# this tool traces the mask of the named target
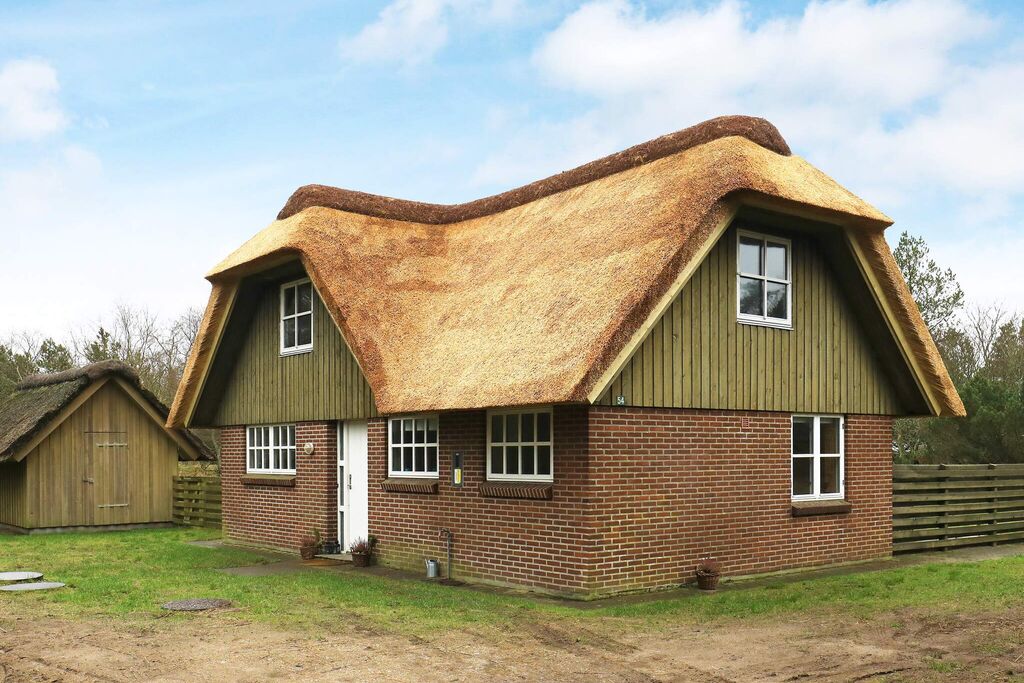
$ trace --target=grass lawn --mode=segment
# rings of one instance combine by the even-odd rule
[[[186,545],[187,541],[215,538],[218,533],[203,530],[168,529],[147,531],[0,537],[0,570],[42,570],[48,579],[67,582],[69,589],[37,594],[0,594],[0,614],[45,614],[62,617],[150,618],[160,613],[159,605],[170,600],[194,597],[218,597],[232,600],[242,609],[239,617],[282,625],[314,627],[357,615],[368,621],[404,631],[509,623],[525,618],[556,617],[584,620],[609,617],[655,626],[659,623],[777,615],[823,608],[865,617],[911,607],[956,611],[1001,609],[1024,605],[1024,556],[962,564],[931,564],[730,589],[709,595],[688,595],[583,610],[547,601],[348,572],[316,571],[265,577],[232,576],[215,571],[219,568],[262,563],[261,556],[244,550]]]

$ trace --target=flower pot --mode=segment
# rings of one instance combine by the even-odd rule
[[[697,574],[697,585],[701,590],[710,591],[716,590],[720,578],[720,574]]]
[[[359,567],[366,567],[370,566],[370,562],[371,556],[369,553],[352,553],[352,561],[354,566]]]
[[[316,556],[318,548],[315,546],[304,545],[300,547],[300,557],[304,560],[312,560]]]

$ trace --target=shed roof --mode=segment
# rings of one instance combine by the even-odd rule
[[[674,133],[510,192],[460,205],[431,205],[318,186],[299,188],[274,222],[217,265],[208,276],[213,285],[209,306],[168,423],[184,426],[196,401],[241,278],[289,259],[300,258],[363,370],[382,413],[592,401],[609,372],[687,269],[693,268],[742,203],[765,203],[808,212],[849,229],[851,243],[862,257],[935,414],[963,414],[962,404],[885,242],[882,232],[892,221],[791,151],[769,122],[751,117],[723,117]]]
[[[62,372],[32,375],[26,378],[17,385],[14,394],[0,405],[0,462],[13,458],[25,444],[29,442],[94,382],[111,377],[118,377],[135,389],[156,411],[159,415],[166,418],[168,411],[166,406],[141,385],[137,373],[127,364],[117,361],[102,361]],[[209,457],[208,449],[189,430],[175,430],[199,456]]]

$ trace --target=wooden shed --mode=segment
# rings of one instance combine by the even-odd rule
[[[33,376],[19,384],[15,393],[0,405],[0,526],[23,532],[169,523],[172,519],[173,480],[180,458],[194,460],[209,457],[200,441],[189,432],[164,428],[167,408],[140,384],[137,374],[124,363],[107,361],[60,373]]]

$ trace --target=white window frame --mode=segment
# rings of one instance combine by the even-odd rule
[[[552,406],[508,409],[496,409],[487,411],[486,444],[486,480],[491,481],[536,482],[548,483],[554,481],[555,463],[555,426]],[[493,474],[491,470],[491,454],[493,445],[501,445],[503,459],[505,446],[533,446],[536,450],[537,446],[548,446],[550,450],[550,473],[546,475],[532,474],[528,475],[518,474]],[[512,442],[504,441],[492,445],[492,418],[499,415],[503,417],[511,414],[547,414],[549,418],[550,432],[548,441],[537,441],[536,424],[534,434],[535,440],[527,442],[519,441]]]
[[[280,355],[287,356],[311,352],[313,348],[313,341],[315,337],[315,311],[317,293],[309,278],[304,278],[282,284],[279,290],[279,339]],[[285,321],[291,319],[296,321],[296,340],[297,336],[298,318],[306,315],[310,317],[310,340],[308,344],[286,347],[284,331]],[[296,310],[294,314],[285,315],[285,292],[304,284],[309,284],[311,291],[311,307],[309,312],[298,312],[298,300],[296,295]]]
[[[388,419],[388,446],[387,455],[389,476],[405,478],[430,478],[435,479],[439,477],[439,469],[440,455],[439,442],[440,438],[439,419],[437,414],[397,415]],[[435,470],[419,472],[415,471],[397,470],[393,469],[392,448],[397,447],[403,448],[408,446],[415,448],[421,446],[425,448],[432,447],[437,448],[437,458],[435,464]],[[415,422],[413,426],[414,441],[408,444],[404,443],[394,443],[392,426],[395,421],[400,422],[404,420],[431,420],[438,421],[437,436],[434,442],[426,440],[428,431],[425,425],[424,434],[425,441],[421,444],[415,442]],[[424,458],[424,465],[428,463],[425,449]],[[415,467],[415,453],[412,460]]]
[[[793,414],[790,422],[791,454],[790,462],[791,466],[790,483],[791,497],[793,501],[840,500],[845,498],[845,418],[841,415],[817,414]],[[820,461],[822,457],[833,458],[838,456],[839,460],[839,493],[820,493]],[[794,463],[797,458],[812,459],[813,492],[809,494],[797,495],[793,492]],[[812,454],[796,454],[793,436],[793,425],[796,418],[813,418],[812,435]],[[820,423],[822,419],[839,419],[839,454],[821,453],[820,434]]]
[[[294,466],[290,468],[274,467],[275,454],[285,458],[285,463],[290,458],[292,465],[297,465],[297,450],[294,424],[277,424],[273,425],[250,425],[246,427],[246,474],[253,474],[295,475],[297,470]],[[284,429],[291,435],[290,444],[283,445],[278,442],[279,430]],[[255,430],[265,430],[262,435],[264,443],[256,445]],[[256,461],[265,458],[267,463],[266,467],[253,465]]]
[[[792,270],[793,256],[792,241],[786,238],[745,230],[737,230],[736,243],[736,302],[737,320],[741,323],[784,329],[792,329],[793,311],[793,293]],[[742,296],[741,281],[743,277],[762,280],[763,284],[763,315],[746,314],[741,311],[741,300]],[[763,243],[762,254],[762,268],[765,272],[763,275],[743,272],[741,268],[741,241],[743,237],[759,240]],[[769,283],[785,284],[787,288],[787,318],[783,319],[768,316],[767,293]],[[768,242],[786,246],[786,280],[768,276],[766,262]]]

